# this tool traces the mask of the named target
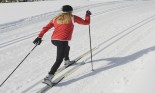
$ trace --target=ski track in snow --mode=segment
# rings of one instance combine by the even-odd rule
[[[37,35],[38,34],[38,30],[37,32],[33,32],[33,33],[17,38],[9,41],[4,42],[3,40],[3,43],[0,44],[0,48],[6,47],[6,46],[17,43],[24,40],[28,39]],[[117,7],[119,6],[109,9],[103,10],[94,14],[93,16],[96,16],[102,13],[110,12],[111,11],[115,11],[115,10],[127,7],[129,6],[126,6],[122,5],[124,6],[121,6]],[[102,8],[103,5],[105,5],[107,4],[102,3],[104,4],[101,3],[97,3],[99,4],[93,4],[91,7],[95,8],[95,7],[99,8],[97,7],[101,8],[100,7]],[[91,6],[89,5],[85,6],[77,8],[76,7],[76,12],[88,7],[89,7]],[[112,3],[108,3],[107,5],[110,4],[115,4],[116,2]],[[32,29],[30,30],[34,29],[34,27],[35,26],[30,26],[33,27],[33,28],[28,28],[30,29]],[[23,28],[19,29],[17,30],[23,30]],[[4,37],[4,40],[6,40],[6,37]],[[40,26],[40,22],[39,25],[37,26]],[[26,32],[27,30],[28,29],[25,30]],[[44,15],[46,15],[45,13]],[[12,32],[14,32],[13,30]],[[36,24],[35,25],[36,27]],[[6,34],[6,31],[5,32]]]
[[[108,3],[107,5],[95,7],[90,9],[93,13],[91,23],[92,47],[99,47],[93,54],[93,62],[95,71],[91,72],[90,56],[88,56],[79,61],[80,62],[87,59],[86,64],[80,67],[76,72],[72,74],[61,82],[56,86],[46,92],[47,93],[99,93],[155,93],[154,85],[155,87],[155,82],[153,73],[155,64],[154,65],[155,43],[154,37],[155,35],[155,11],[155,1],[145,1],[141,2],[129,1],[118,2]],[[40,82],[38,83],[47,73],[52,65],[55,59],[56,48],[50,43],[50,39],[51,31],[48,31],[44,37],[44,41],[41,46],[38,46],[32,53],[25,61],[26,61],[0,89],[0,93],[33,93],[39,89]],[[42,21],[44,22],[37,23],[35,28],[34,25],[7,32],[8,33],[2,33],[3,37],[1,37],[3,42],[1,42],[0,47],[1,54],[0,55],[0,64],[1,62],[0,71],[1,74],[0,79],[1,83],[15,67],[21,61],[34,45],[33,46],[32,42],[36,35],[37,37],[37,33],[41,28],[48,21]],[[71,48],[71,58],[73,58],[85,51],[89,49],[88,26],[83,26],[75,24],[75,28],[73,36],[73,40],[70,42]],[[85,10],[77,12],[77,15],[84,15]],[[11,38],[7,39],[8,35]]]

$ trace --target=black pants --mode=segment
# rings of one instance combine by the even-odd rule
[[[64,60],[69,60],[69,56],[70,46],[68,45],[68,41],[63,41],[53,40],[51,41],[57,48],[57,54],[56,61],[52,67],[49,73],[49,74],[53,74],[54,76],[54,74],[57,70],[61,64],[64,58]]]

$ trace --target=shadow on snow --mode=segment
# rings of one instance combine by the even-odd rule
[[[152,46],[152,47],[141,50],[133,54],[127,56],[121,57],[104,58],[103,59],[93,60],[93,62],[100,62],[109,61],[109,62],[106,67],[102,67],[95,69],[96,70],[92,72],[92,71],[86,74],[74,79],[63,82],[57,85],[58,86],[63,86],[68,85],[79,80],[92,76],[98,74],[103,71],[114,68],[115,67],[123,65],[133,61],[137,59],[150,52],[155,51],[155,46]],[[89,63],[91,62],[86,62]]]

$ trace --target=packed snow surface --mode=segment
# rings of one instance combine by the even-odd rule
[[[62,5],[67,4],[72,5],[75,11],[72,13],[83,18],[85,17],[85,13],[88,9],[92,12],[90,28],[92,41],[92,48],[98,48],[93,51],[93,67],[94,71],[92,71],[90,55],[87,56],[78,61],[76,64],[66,69],[64,72],[69,70],[85,60],[86,64],[83,65],[70,75],[68,76],[57,85],[46,92],[47,93],[155,93],[155,73],[154,75],[155,67],[155,38],[155,1],[151,0],[147,0],[139,1],[141,0],[112,1],[108,2],[98,1],[83,1],[85,0],[76,1],[72,0],[66,3],[65,1],[58,0],[56,1],[36,2],[4,4],[1,4],[0,9],[1,14],[0,19],[0,83],[2,83],[31,50],[35,45],[32,43],[41,29],[56,15],[61,12],[60,10]],[[54,29],[51,29],[44,35],[42,44],[36,47],[27,58],[20,66],[4,84],[0,88],[0,93],[36,93],[41,89],[44,84],[38,82],[45,77],[53,64],[54,64],[56,55],[56,47],[51,44],[50,37]],[[89,30],[88,26],[84,25],[79,25],[75,23],[75,27],[72,40],[70,42],[70,59],[73,59],[90,49],[89,42]]]

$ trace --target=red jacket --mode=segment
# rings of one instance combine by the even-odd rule
[[[85,19],[84,21],[82,18],[81,18],[75,15],[73,15],[73,20],[72,20],[67,24],[57,24],[57,21],[54,21],[58,19],[55,19],[53,22],[53,20],[48,23],[45,27],[43,27],[38,36],[39,37],[41,37],[42,38],[45,33],[50,29],[53,27],[54,27],[54,31],[51,37],[52,40],[58,40],[62,41],[60,40],[65,41],[71,40],[74,26],[73,22],[80,24],[86,25],[90,24],[90,15],[88,14],[86,14]]]

